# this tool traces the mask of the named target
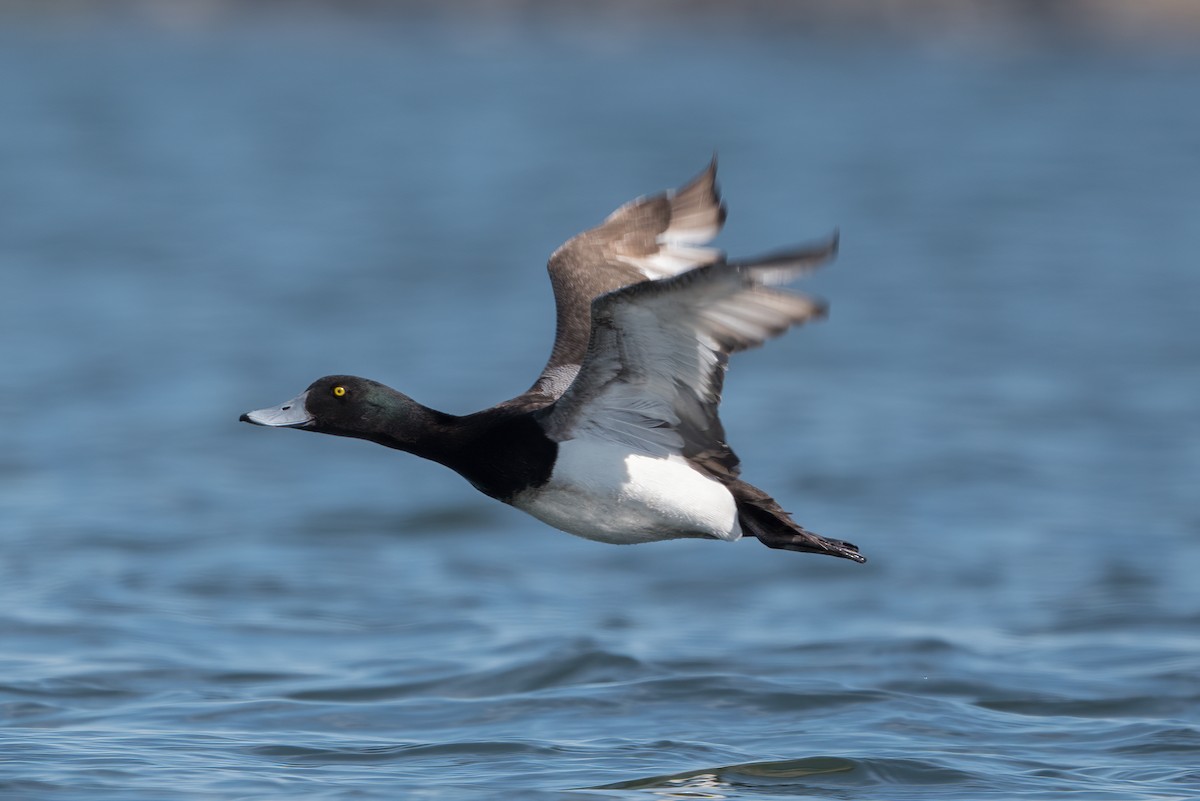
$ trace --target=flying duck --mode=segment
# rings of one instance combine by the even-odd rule
[[[771,496],[739,478],[739,459],[726,443],[718,408],[729,355],[756,346],[798,324],[825,316],[824,303],[773,287],[816,268],[837,254],[837,233],[822,242],[747,261],[728,261],[721,251],[706,247],[723,225],[727,213],[717,190],[715,158],[703,173],[679,189],[636,199],[620,207],[598,226],[573,237],[552,254],[547,265],[557,308],[555,341],[549,361],[532,387],[517,397],[473,414],[457,416],[431,409],[377,381],[346,375],[323,376],[285,404],[244,413],[239,420],[261,426],[292,428],[363,439],[433,460],[459,473],[478,490],[570,534],[607,543],[628,544],[688,537],[735,541],[748,533],[770,548],[830,555],[865,562],[854,544],[816,535],[794,522]]]

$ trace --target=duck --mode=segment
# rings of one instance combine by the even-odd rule
[[[241,414],[239,420],[258,426],[295,429],[366,440],[436,462],[458,473],[479,491],[564,532],[603,543],[630,544],[685,538],[733,541],[752,536],[768,548],[866,561],[855,544],[815,534],[794,521],[771,495],[741,479],[740,461],[728,443],[718,411],[730,356],[827,314],[825,302],[778,287],[834,259],[840,242],[837,230],[821,241],[736,261],[709,245],[725,223],[727,211],[716,182],[716,157],[701,173],[681,187],[634,199],[616,209],[599,225],[573,237],[551,254],[547,267],[556,305],[556,333],[549,360],[531,387],[521,395],[476,413],[457,415],[435,410],[378,381],[350,375],[322,376],[286,403]]]

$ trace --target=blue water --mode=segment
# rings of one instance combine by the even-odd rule
[[[0,797],[7,799],[940,799],[995,798],[1178,799],[1200,796],[1200,150],[1199,55],[1181,50],[829,38],[759,30],[410,21],[265,21],[200,29],[6,23],[0,33],[0,417]],[[447,412],[474,411],[524,390],[547,357],[554,323],[544,260],[559,243],[634,195],[681,183],[716,151],[731,215],[721,245],[744,255],[842,230],[841,259],[805,287],[832,302],[831,318],[736,359],[727,384],[724,420],[748,479],[772,492],[808,528],[861,545],[868,565],[767,550],[756,543],[677,542],[619,548],[574,539],[483,497],[445,469],[367,443],[238,425],[238,413],[287,399],[323,373],[373,376]]]

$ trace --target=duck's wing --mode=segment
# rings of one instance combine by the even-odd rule
[[[720,251],[702,246],[716,236],[727,216],[716,185],[716,157],[701,174],[679,189],[633,200],[614,211],[601,225],[573,237],[552,254],[547,265],[556,301],[556,338],[550,359],[531,391],[557,399],[574,378],[587,351],[591,327],[590,314],[593,300],[601,295],[638,282],[672,276],[721,258]]]
[[[682,454],[714,475],[732,479],[738,474],[738,460],[727,444],[717,411],[729,354],[756,346],[794,325],[823,316],[825,304],[807,297],[770,288],[823,264],[837,252],[837,234],[824,243],[745,263],[717,261],[673,277],[631,285],[599,297],[592,305],[590,341],[579,373],[564,394],[538,416],[549,438],[559,441],[589,437],[614,442],[646,455]]]

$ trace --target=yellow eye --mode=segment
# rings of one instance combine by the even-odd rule
[[[346,395],[346,387],[340,385],[333,387],[332,392],[337,397],[342,397]]]

